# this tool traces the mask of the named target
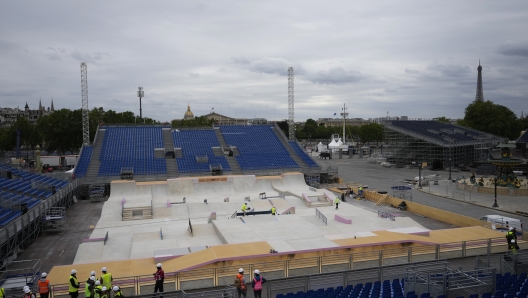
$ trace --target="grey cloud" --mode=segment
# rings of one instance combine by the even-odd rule
[[[499,53],[506,56],[519,56],[524,58],[528,58],[528,43],[526,42],[507,42],[499,46]]]
[[[240,64],[249,64],[250,62],[249,60],[243,57],[232,57],[231,60],[233,63]]]
[[[198,77],[201,75],[198,73],[189,73],[189,77],[190,76],[194,78]]]
[[[405,73],[410,74],[417,74],[421,72],[419,70],[411,69],[407,69],[406,67],[405,72]]]
[[[449,77],[456,77],[456,78],[468,76],[471,72],[471,68],[468,66],[459,65],[447,64],[436,64],[432,65],[428,65],[427,70],[441,74],[442,76]]]
[[[97,62],[103,59],[104,53],[100,52],[95,52],[91,54],[86,53],[82,52],[77,49],[75,49],[70,53],[70,57],[71,57],[79,62],[83,62],[92,63],[97,65]]]
[[[253,72],[260,73],[277,74],[285,77],[288,73],[288,67],[294,67],[294,74],[300,74],[305,73],[300,66],[296,67],[290,62],[282,58],[274,57],[264,57],[264,58],[251,62],[249,66],[249,70]]]
[[[331,68],[326,71],[319,71],[315,73],[307,75],[306,77],[309,81],[314,83],[331,85],[335,84],[337,85],[342,84],[355,83],[367,78],[359,72],[350,70],[346,70],[340,66],[335,68]]]

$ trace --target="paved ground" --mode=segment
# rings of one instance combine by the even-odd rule
[[[40,259],[42,262],[42,270],[48,273],[53,266],[60,265],[72,264],[74,260],[79,245],[83,239],[88,238],[92,232],[91,226],[95,226],[101,215],[103,203],[91,203],[86,200],[80,200],[66,211],[66,231],[63,233],[51,233],[40,237],[26,250],[18,256],[18,260]]]
[[[445,197],[451,196],[452,192],[456,187],[447,181],[449,174],[447,171],[437,171],[422,170],[422,176],[434,175],[438,173],[443,179],[438,186],[425,187],[421,190],[415,189],[412,190],[412,199],[414,202],[476,218],[490,214],[497,214],[510,217],[518,218],[524,221],[528,221],[528,217],[515,214],[517,210],[528,212],[528,197],[498,196],[498,202],[499,208],[490,208],[493,204],[493,195],[466,192],[465,200],[458,200]],[[418,169],[392,168],[386,168],[378,164],[369,163],[366,158],[360,159],[356,156],[350,160],[346,154],[343,159],[322,160],[318,160],[323,167],[330,166],[337,166],[339,177],[343,178],[345,182],[354,182],[369,186],[369,188],[381,191],[387,191],[391,194],[391,186],[406,179],[413,180],[418,176]],[[452,178],[464,175],[468,175],[469,172],[452,173]],[[427,193],[435,193],[435,195]]]

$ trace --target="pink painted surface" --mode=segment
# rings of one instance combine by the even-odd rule
[[[328,201],[332,203],[333,203],[333,197],[336,197],[332,195],[325,191],[324,194]]]
[[[290,207],[281,213],[281,215],[287,214],[291,211],[293,211],[294,214],[295,212],[295,207],[293,206],[291,207]]]
[[[170,200],[167,200],[167,208],[171,208],[172,204],[171,205]]]
[[[339,222],[341,222],[347,224],[352,224],[352,220],[344,217],[340,215],[336,214],[335,213],[335,217],[334,219]]]

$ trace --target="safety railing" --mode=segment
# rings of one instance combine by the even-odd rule
[[[333,254],[307,258],[291,258],[283,259],[282,255],[288,255],[292,252],[271,254],[264,260],[242,265],[238,264],[205,268],[199,268],[175,272],[165,272],[165,281],[164,285],[165,291],[183,290],[232,285],[234,276],[242,266],[248,272],[252,272],[256,269],[260,270],[261,274],[269,280],[303,276],[308,274],[335,273],[352,270],[379,268],[380,266],[399,265],[418,262],[479,256],[508,252],[504,238],[495,238],[431,245],[419,245],[376,251],[375,250]],[[147,293],[153,293],[154,280],[151,274],[142,276],[115,278],[113,283],[121,287],[125,296],[141,295]],[[59,295],[67,295],[68,284],[53,285],[53,290]],[[528,241],[519,241],[521,249],[528,249]],[[85,286],[81,285],[81,293]]]
[[[318,210],[318,208],[315,209],[316,213],[316,217],[317,215],[319,219],[321,219],[327,226],[327,218],[323,213]]]

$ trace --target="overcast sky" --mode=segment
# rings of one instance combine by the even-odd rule
[[[412,118],[463,117],[465,107],[475,99],[479,58],[483,68],[484,98],[508,107],[518,115],[528,112],[528,2],[524,1],[199,1],[0,1],[0,107],[24,107],[26,100],[31,108],[36,108],[40,97],[47,107],[53,97],[55,108],[79,109],[81,105],[80,61],[88,63],[89,106],[139,113],[138,86],[144,86],[143,115],[162,121],[182,118],[188,102],[196,117],[214,111],[233,117],[263,117],[273,120],[288,118],[287,69],[293,65],[295,73],[295,121],[331,117],[346,103],[351,117],[367,118],[404,115]]]

